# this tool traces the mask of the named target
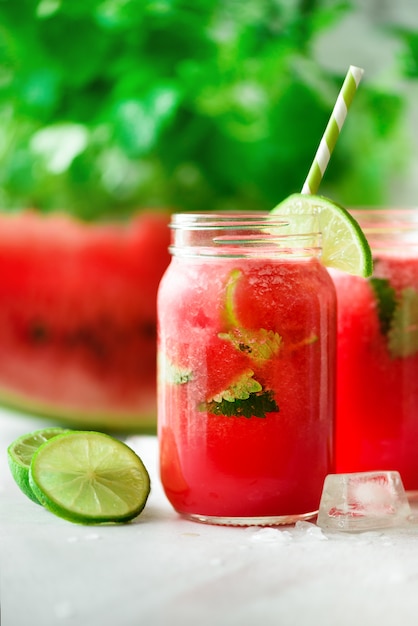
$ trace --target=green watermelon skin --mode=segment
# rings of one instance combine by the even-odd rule
[[[169,212],[143,211],[135,215],[126,223],[83,223],[63,213],[41,215],[31,210],[15,214],[0,214],[0,403],[34,414],[40,414],[72,425],[117,430],[150,431],[156,428],[156,295],[159,282],[169,262]]]

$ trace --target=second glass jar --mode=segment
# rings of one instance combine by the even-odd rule
[[[359,209],[352,211],[367,236],[372,249],[374,265],[373,277],[366,279],[332,272],[337,291],[338,309],[337,408],[336,437],[336,466],[338,472],[351,472],[375,470],[395,470],[400,472],[405,488],[409,491],[418,490],[418,221],[418,209]]]

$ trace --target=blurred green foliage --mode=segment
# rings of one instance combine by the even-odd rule
[[[318,65],[311,53],[312,43],[319,32],[332,28],[352,7],[350,0],[93,0],[0,0],[0,207],[34,206],[44,210],[64,208],[87,219],[126,213],[139,206],[168,206],[183,210],[242,208],[271,209],[282,197],[301,188],[346,72],[336,76]],[[378,89],[362,83],[320,190],[348,203],[382,201],[398,140],[397,128],[402,117],[402,98],[394,91]],[[405,73],[417,72],[417,35],[406,40],[413,54]]]

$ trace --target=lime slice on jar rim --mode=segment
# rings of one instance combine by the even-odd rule
[[[143,510],[150,492],[150,480],[148,472],[139,456],[125,443],[106,434],[93,431],[69,431],[51,439],[39,447],[33,456],[29,471],[29,484],[38,501],[52,513],[69,521],[82,524],[120,523],[132,520]]]
[[[322,236],[322,250],[321,261],[323,265],[358,276],[367,277],[372,274],[373,265],[371,249],[366,237],[357,221],[346,209],[329,199],[322,196],[303,194],[292,194],[276,206],[270,213],[275,216],[290,216],[295,215],[306,216],[308,230],[309,228],[311,215],[317,215],[319,220],[319,226]],[[300,220],[297,227],[300,228]]]
[[[56,436],[65,432],[66,429],[58,427],[50,427],[39,429],[30,433],[22,435],[13,441],[7,448],[7,455],[9,467],[14,480],[25,495],[38,504],[41,504],[30,487],[29,480],[29,470],[31,461],[36,450],[47,441]]]

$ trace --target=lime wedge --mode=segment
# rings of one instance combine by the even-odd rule
[[[137,516],[144,509],[150,490],[150,481],[148,473],[141,460],[131,448],[122,442],[104,433],[88,431],[69,431],[51,439],[38,448],[32,458],[29,474],[29,483],[34,494],[44,507],[58,516],[70,521],[83,524],[90,524],[126,522]]]
[[[372,275],[372,253],[367,239],[358,223],[346,209],[325,197],[306,194],[292,194],[284,200],[273,209],[272,214],[285,216],[298,215],[306,215],[307,222],[310,215],[315,214],[319,216],[319,224],[322,235],[322,254],[321,261],[326,266],[341,270],[350,274],[366,277]]]
[[[12,442],[7,449],[8,464],[12,475],[16,483],[24,494],[36,503],[40,504],[32,490],[29,483],[29,468],[34,453],[42,444],[53,437],[66,432],[64,428],[50,427],[48,428],[40,429],[30,433],[21,436]]]

